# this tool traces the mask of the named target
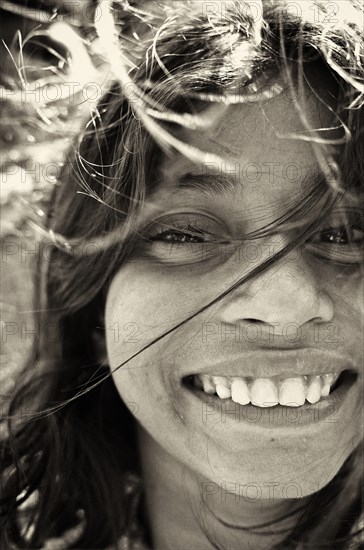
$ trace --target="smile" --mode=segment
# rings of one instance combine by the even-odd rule
[[[205,374],[200,374],[189,377],[189,383],[199,390],[211,395],[216,395],[222,400],[231,398],[233,402],[242,405],[252,404],[258,407],[273,407],[279,404],[288,407],[300,407],[306,402],[313,404],[328,396],[338,381],[341,373],[327,373],[322,375],[307,375],[291,377],[256,378],[246,377],[233,377],[213,376]]]
[[[249,430],[255,430],[259,428],[280,428],[297,430],[314,424],[322,424],[326,427],[330,422],[334,427],[338,423],[344,410],[351,407],[357,398],[357,388],[358,373],[352,369],[345,369],[338,372],[302,375],[296,373],[257,378],[252,376],[239,377],[233,375],[225,376],[202,373],[185,376],[182,380],[182,385],[187,391],[186,396],[189,402],[190,411],[194,410],[199,418],[205,411],[211,421],[222,418],[221,425],[226,426],[226,422],[230,419],[229,425],[238,429],[240,425]]]
[[[350,360],[342,356],[321,350],[307,349],[300,350],[264,350],[248,352],[224,361],[211,364],[206,372],[190,372],[182,378],[185,386],[204,400],[213,399],[217,402],[231,402],[240,406],[253,406],[263,408],[269,408],[277,406],[303,408],[328,401],[341,386],[351,386],[357,378],[357,372]],[[240,372],[245,374],[241,377]]]

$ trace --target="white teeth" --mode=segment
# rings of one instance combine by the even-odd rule
[[[305,401],[305,387],[302,378],[290,378],[285,380],[284,380],[280,387],[279,392],[279,403],[282,405],[288,405],[292,407],[297,407],[303,405]]]
[[[260,407],[269,407],[278,404],[278,393],[277,389],[275,385],[271,380],[267,379],[256,379],[253,383],[250,389],[250,395],[252,404],[254,404]]]
[[[236,403],[243,405],[250,403],[259,407],[272,407],[278,404],[285,406],[296,407],[302,406],[306,401],[312,404],[317,403],[323,397],[327,397],[330,393],[331,387],[336,383],[340,373],[331,373],[322,375],[306,375],[289,378],[273,377],[273,379],[265,378],[259,378],[252,380],[252,378],[213,376],[202,374],[194,376],[194,384],[196,388],[203,389],[204,392],[212,395],[217,394],[220,399],[226,399],[231,398]]]
[[[309,403],[313,404],[319,401],[321,396],[321,390],[322,386],[321,381],[321,377],[319,376],[312,376],[309,382],[306,398]]]
[[[216,392],[218,396],[222,399],[230,398],[231,396],[231,392],[227,379],[223,377],[213,377],[212,380],[216,387]]]
[[[200,377],[201,381],[203,385],[204,391],[205,392],[209,394],[214,394],[215,392],[215,384],[213,384],[211,376],[205,374],[201,374]]]
[[[329,395],[330,391],[330,387],[334,379],[334,375],[332,374],[325,374],[323,377],[323,386],[321,391],[321,395],[325,397],[326,397]]]
[[[233,379],[231,386],[232,400],[236,403],[243,405],[250,403],[250,396],[249,389],[246,383],[243,379]]]

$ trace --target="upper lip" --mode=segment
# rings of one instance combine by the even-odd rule
[[[352,362],[349,358],[341,356],[336,353],[320,350],[305,348],[307,349],[293,350],[255,351],[243,352],[240,356],[229,359],[224,358],[221,362],[211,364],[198,371],[189,372],[186,376],[194,374],[206,374],[214,376],[236,377],[269,378],[279,376],[290,378],[295,376],[314,375],[320,375],[328,373],[340,373],[346,370],[356,371]]]

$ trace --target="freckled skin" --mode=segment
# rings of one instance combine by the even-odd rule
[[[167,495],[174,493],[186,469],[197,482],[228,483],[231,491],[250,483],[258,483],[262,490],[260,503],[269,501],[269,482],[278,481],[277,500],[295,498],[293,494],[278,492],[285,483],[295,482],[300,490],[297,496],[306,497],[329,482],[362,438],[362,353],[363,285],[360,271],[324,262],[305,253],[298,255],[293,252],[288,256],[212,307],[163,339],[113,374],[117,389],[126,403],[136,403],[133,412],[139,423],[141,454],[145,456],[146,469],[155,480],[164,480]],[[312,425],[298,437],[294,432],[281,430],[273,437],[271,431],[255,429],[253,423],[240,431],[240,437],[233,437],[228,424],[212,413],[204,423],[202,412],[198,417],[191,415],[181,379],[198,365],[198,372],[222,359],[227,360],[229,351],[244,353],[244,343],[232,341],[225,345],[218,335],[203,342],[202,329],[204,322],[214,322],[221,326],[229,326],[242,321],[248,324],[252,318],[276,325],[278,339],[286,323],[294,323],[302,328],[304,346],[330,350],[349,358],[360,372],[350,403],[334,419],[338,421]],[[180,174],[196,168],[190,161],[177,154],[163,161],[163,180],[152,199],[166,214],[177,209],[184,212],[201,211],[210,213],[221,226],[237,233],[254,229],[277,218],[310,188],[309,175],[321,174],[311,143],[276,137],[302,129],[295,107],[282,96],[261,104],[230,106],[224,117],[205,133],[183,131],[184,139],[205,150],[221,153],[215,135],[226,147],[230,142],[231,158],[242,167],[266,164],[258,181],[249,178],[249,171],[237,178],[235,193],[223,196],[210,196],[192,191],[174,192],[175,183]],[[122,337],[115,340],[113,331],[107,331],[107,348],[111,369],[115,368],[152,340],[214,298],[254,265],[232,258],[222,261],[211,261],[172,266],[152,261],[142,254],[135,254],[117,273],[109,290],[106,307],[106,328],[119,324]],[[314,127],[331,124],[331,115],[307,90],[311,122]],[[335,340],[323,337],[315,340],[315,327],[323,334],[330,323],[335,327]],[[134,340],[126,339],[123,327],[130,322],[137,323],[138,331]],[[243,506],[235,503],[224,509],[229,518],[238,519]],[[299,168],[294,178],[284,177],[284,169],[289,163]],[[174,501],[182,517],[187,517],[179,492]],[[267,163],[275,163],[275,174],[266,174]],[[161,473],[163,463],[170,475]],[[185,542],[198,541],[185,535]],[[271,236],[275,243],[281,237]],[[158,456],[159,466],[152,458]]]

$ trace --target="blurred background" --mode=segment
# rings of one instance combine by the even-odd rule
[[[25,362],[34,339],[40,336],[33,317],[33,293],[36,255],[45,232],[43,227],[52,190],[59,183],[58,176],[64,156],[75,136],[90,114],[93,103],[87,83],[92,83],[95,93],[95,83],[100,81],[103,70],[102,59],[95,53],[96,39],[92,23],[96,6],[95,1],[48,0],[6,1],[0,0],[0,87],[1,118],[0,147],[0,192],[1,214],[0,222],[1,260],[0,312],[1,316],[0,395],[2,414],[6,411],[13,390],[15,377]]]

